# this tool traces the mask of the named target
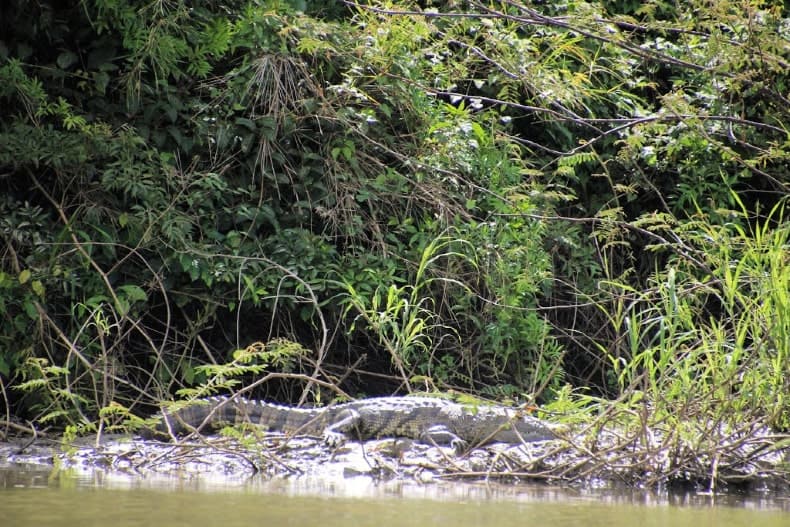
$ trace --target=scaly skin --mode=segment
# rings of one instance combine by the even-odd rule
[[[144,430],[142,435],[146,437],[177,435],[206,428],[213,429],[229,424],[252,423],[268,431],[296,434],[321,436],[329,445],[337,445],[350,438],[363,440],[386,437],[405,437],[432,443],[451,445],[459,449],[469,445],[480,445],[491,442],[517,444],[556,438],[550,425],[517,409],[500,406],[468,405],[430,397],[386,397],[367,399],[319,408],[296,408],[236,397],[210,397],[172,413],[166,413],[155,429]]]

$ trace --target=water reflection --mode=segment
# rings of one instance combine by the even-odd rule
[[[254,525],[275,526],[287,525],[335,527],[470,526],[514,527],[528,525],[564,527],[698,527],[702,525],[725,525],[729,527],[787,527],[789,514],[777,511],[736,509],[720,507],[684,508],[666,506],[650,507],[600,500],[591,495],[574,498],[545,498],[545,489],[521,489],[516,500],[513,493],[474,485],[458,485],[462,491],[444,486],[429,499],[414,499],[415,487],[408,485],[395,489],[386,484],[387,497],[346,498],[315,495],[293,495],[263,492],[262,487],[244,485],[238,488],[214,487],[212,492],[198,492],[172,485],[167,493],[153,488],[112,489],[104,487],[71,487],[62,484],[46,488],[7,488],[0,491],[0,524],[14,527],[67,526],[94,527],[110,525],[114,527],[171,526],[208,526],[229,527]],[[194,485],[194,481],[181,482],[185,488]],[[288,487],[292,492],[299,487]]]
[[[287,498],[322,498],[380,500],[421,500],[458,504],[481,503],[537,503],[581,506],[588,504],[616,506],[681,507],[705,508],[716,507],[734,507],[742,509],[790,511],[790,488],[784,496],[773,493],[730,494],[713,496],[691,492],[682,493],[654,492],[632,489],[563,487],[537,484],[516,484],[453,482],[440,481],[422,484],[411,481],[388,481],[378,482],[367,477],[354,477],[333,479],[304,477],[279,478],[187,475],[183,477],[158,475],[146,476],[134,473],[75,467],[60,471],[36,465],[13,465],[0,468],[0,504],[3,490],[16,489],[81,490],[98,489],[118,491],[152,491],[159,494],[180,493],[275,496],[280,500]]]

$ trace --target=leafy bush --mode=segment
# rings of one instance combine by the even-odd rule
[[[684,4],[576,1],[534,5],[515,2],[461,12],[457,2],[434,2],[432,10],[416,16],[417,3],[358,3],[233,1],[224,3],[93,1],[65,3],[14,1],[0,12],[0,169],[0,229],[4,243],[0,272],[0,376],[25,389],[11,391],[15,411],[77,425],[89,422],[113,401],[127,409],[209,381],[205,364],[222,364],[252,343],[286,339],[314,352],[287,364],[309,377],[287,377],[258,391],[303,400],[342,380],[351,392],[389,392],[421,382],[442,390],[460,388],[502,397],[565,398],[567,382],[613,397],[636,388],[671,407],[691,380],[707,379],[709,403],[741,384],[738,411],[763,412],[776,427],[787,427],[786,404],[767,405],[786,391],[782,283],[787,173],[787,13],[780,3],[689,2]]]

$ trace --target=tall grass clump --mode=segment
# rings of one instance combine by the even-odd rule
[[[706,475],[713,487],[722,473],[741,474],[754,469],[750,464],[758,453],[777,448],[774,439],[790,429],[790,250],[790,225],[782,213],[787,202],[782,202],[757,221],[744,209],[729,214],[729,221],[714,225],[702,213],[675,227],[675,258],[669,258],[665,267],[655,272],[648,287],[638,290],[614,279],[601,284],[613,300],[602,309],[618,338],[598,350],[610,359],[620,396],[616,401],[593,405],[601,411],[601,419],[589,429],[597,448],[630,445],[636,453],[628,459],[629,468],[641,468],[662,478],[675,476],[686,481],[690,475]],[[612,435],[600,434],[601,430],[617,431]]]
[[[788,240],[790,229],[782,214],[782,202],[761,222],[750,223],[745,210],[729,222],[714,226],[701,217],[691,219],[685,226],[684,252],[695,256],[693,265],[686,259],[677,259],[655,275],[652,287],[636,295],[633,289],[630,304],[611,318],[621,329],[628,353],[612,359],[621,390],[641,393],[654,406],[657,417],[671,421],[694,418],[736,426],[748,419],[761,418],[777,429],[786,429],[790,424],[790,405],[788,399],[790,360],[790,256]]]

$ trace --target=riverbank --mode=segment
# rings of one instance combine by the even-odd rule
[[[566,437],[515,446],[495,443],[459,454],[452,449],[404,439],[384,439],[361,442],[350,441],[336,448],[329,448],[318,438],[268,434],[262,437],[247,435],[234,438],[215,435],[169,443],[118,435],[84,438],[66,446],[45,437],[32,442],[17,440],[0,444],[0,467],[51,467],[56,470],[103,471],[133,478],[177,477],[181,479],[204,478],[235,480],[253,477],[312,480],[342,486],[352,479],[364,478],[370,481],[407,481],[423,484],[451,481],[480,481],[510,483],[538,482],[582,488],[680,489],[704,494],[761,493],[790,498],[790,444],[787,436],[778,436],[766,430],[750,430],[748,436],[729,435],[732,444],[721,444],[718,457],[699,457],[697,472],[677,473],[675,459],[662,449],[661,434],[654,435],[655,443],[638,446],[612,431]]]

